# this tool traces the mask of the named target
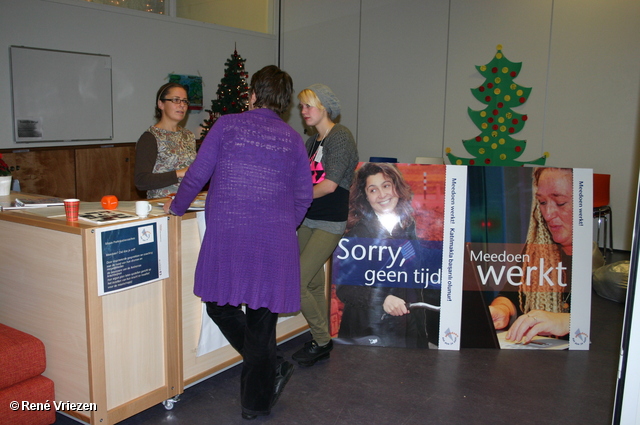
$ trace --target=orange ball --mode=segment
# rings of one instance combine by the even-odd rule
[[[118,205],[118,200],[116,196],[112,195],[102,196],[101,204],[103,209],[110,210],[116,209]]]

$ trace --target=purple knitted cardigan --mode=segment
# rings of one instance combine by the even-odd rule
[[[210,185],[205,206],[206,230],[196,267],[194,293],[205,301],[215,301],[221,305],[230,304],[235,306],[244,303],[253,309],[264,307],[275,313],[290,313],[300,310],[300,276],[299,253],[296,231],[312,201],[312,187],[309,163],[302,137],[273,111],[266,109],[257,109],[239,114],[231,114],[220,117],[205,138],[196,158],[183,179],[171,207],[172,211],[178,215],[183,215],[195,197],[208,181]]]

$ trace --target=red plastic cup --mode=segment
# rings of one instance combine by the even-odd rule
[[[78,219],[79,206],[80,200],[78,199],[64,199],[64,204],[65,212],[67,221],[77,221]]]

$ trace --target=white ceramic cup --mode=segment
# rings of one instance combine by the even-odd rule
[[[153,207],[152,206],[148,201],[136,201],[135,203],[135,207],[136,215],[142,218],[146,218]]]

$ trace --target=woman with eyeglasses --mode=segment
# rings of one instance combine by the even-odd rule
[[[177,192],[180,182],[196,156],[196,148],[195,137],[193,133],[178,124],[185,118],[189,104],[186,87],[174,82],[162,85],[158,91],[156,97],[155,117],[158,121],[142,134],[136,145],[136,156],[134,181],[138,190],[146,191],[148,199],[165,197]]]

